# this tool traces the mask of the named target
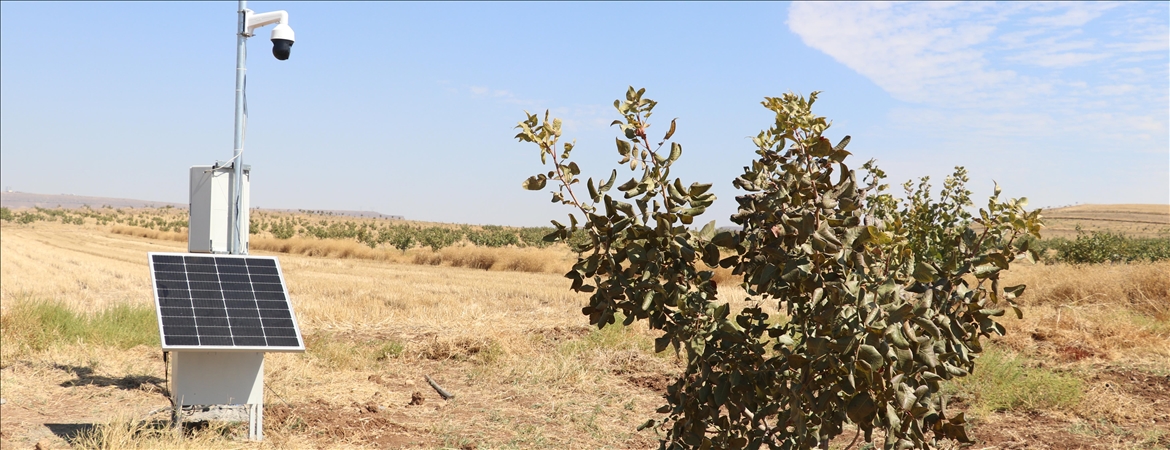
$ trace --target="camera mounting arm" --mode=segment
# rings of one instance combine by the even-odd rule
[[[249,37],[254,36],[253,31],[258,28],[273,24],[278,24],[277,28],[283,26],[288,28],[288,15],[286,11],[282,10],[256,14],[250,10],[245,10],[245,23],[246,21],[244,36]],[[288,32],[291,34],[291,27]]]

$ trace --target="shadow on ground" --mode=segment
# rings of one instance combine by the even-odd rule
[[[75,376],[75,379],[66,381],[59,385],[63,387],[86,386],[90,385],[104,387],[114,386],[126,390],[140,390],[145,385],[151,385],[159,392],[167,392],[163,385],[165,380],[156,376],[144,375],[129,375],[118,378],[99,375],[95,375],[92,367],[56,364],[55,368]]]
[[[97,428],[97,424],[87,423],[47,423],[45,425],[53,434],[71,444],[81,435],[91,432]]]
[[[83,437],[101,434],[103,428],[111,426],[107,424],[83,423],[46,423],[45,426],[56,436],[62,439],[71,445],[77,445]],[[128,426],[135,437],[156,436],[171,432],[171,420],[141,420],[132,425],[122,424],[122,426]],[[240,433],[234,428],[222,425],[214,426],[208,422],[198,422],[184,423],[182,429],[184,435],[189,437],[208,429],[217,429],[221,435],[230,437]]]

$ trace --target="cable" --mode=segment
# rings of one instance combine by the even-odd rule
[[[243,197],[242,193],[237,193],[235,207],[236,229],[237,251],[242,251],[242,254],[247,254],[246,241],[246,237],[250,230],[250,224],[243,223],[241,214]],[[247,75],[245,70],[244,76],[242,93],[243,101],[243,112],[240,150],[238,154],[233,156],[233,160],[243,155],[246,142],[248,116],[247,95]],[[243,184],[243,180],[238,180],[236,184],[242,188]],[[241,165],[239,172],[243,178],[243,168]],[[245,59],[247,55],[247,47],[244,48]]]
[[[265,388],[274,395],[287,407],[288,407],[291,411],[292,407],[289,403],[267,384],[265,384]]]
[[[164,377],[166,389],[166,394],[168,399],[171,403],[173,409],[174,405],[174,401],[173,396],[169,387],[169,352],[163,351],[164,369]]]

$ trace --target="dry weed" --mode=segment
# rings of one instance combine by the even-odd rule
[[[111,233],[153,239],[157,239],[181,242],[187,242],[188,236],[187,231],[178,232],[166,231],[162,231],[138,227],[120,225],[116,225],[110,228]]]
[[[1170,262],[1109,265],[1022,265],[1015,267],[1003,277],[1003,285],[1025,283],[1029,287],[1020,300],[1025,318],[1017,319],[1009,314],[1003,319],[1009,333],[996,340],[1015,350],[1056,363],[1105,363],[1170,369],[1170,317],[1166,314],[1170,306]]]
[[[1170,320],[1170,262],[1082,265],[1057,264],[1053,265],[1021,265],[1014,267],[1004,278],[1005,284],[1027,283],[1028,289],[1021,301],[1025,306],[1040,305],[1072,307],[1097,306],[1116,306],[1129,308],[1160,321]]]

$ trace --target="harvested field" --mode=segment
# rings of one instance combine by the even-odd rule
[[[654,448],[656,432],[634,430],[662,404],[661,395],[681,366],[672,353],[654,354],[651,334],[641,327],[593,329],[579,312],[585,298],[570,293],[557,268],[564,260],[548,259],[549,269],[531,272],[418,264],[406,261],[279,254],[309,350],[303,354],[269,354],[266,359],[266,440],[261,444],[242,440],[243,428],[212,426],[180,435],[165,428],[167,375],[157,343],[115,339],[105,334],[76,332],[63,339],[36,333],[16,322],[35,315],[49,301],[78,314],[76,320],[97,328],[103,311],[124,307],[153,309],[146,262],[147,251],[185,251],[185,242],[110,232],[106,227],[39,223],[3,226],[0,236],[0,308],[4,316],[0,395],[6,400],[0,415],[0,445],[4,448],[56,447],[109,448]],[[1164,314],[1170,301],[1170,263],[1087,266],[1018,266],[1004,282],[1028,284],[1024,319],[1006,318],[1008,336],[994,339],[982,370],[953,386],[952,407],[969,412],[978,448],[1165,448],[1170,442],[1170,319]],[[444,402],[423,378],[428,374],[457,397]],[[721,296],[742,307],[744,293],[723,283]]]
[[[1119,232],[1132,237],[1170,237],[1170,205],[1138,204],[1114,204],[1104,205],[1087,204],[1057,208],[1045,209],[1043,214],[1046,225],[1044,238],[1057,237],[1074,238],[1078,235],[1076,229],[1079,225],[1084,232],[1101,231]]]

